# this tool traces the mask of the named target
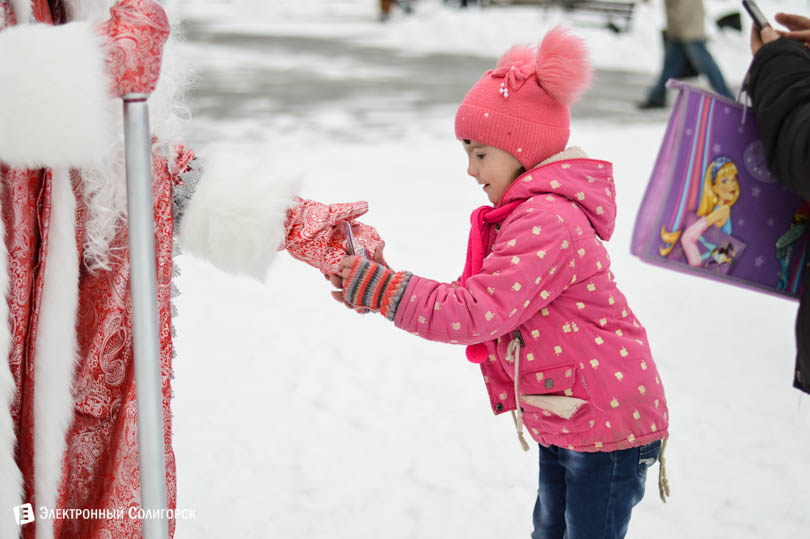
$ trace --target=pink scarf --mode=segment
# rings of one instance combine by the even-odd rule
[[[482,206],[473,211],[470,218],[471,222],[471,228],[468,241],[468,247],[465,266],[460,281],[463,286],[468,278],[480,272],[489,246],[491,228],[489,224],[503,221],[522,200],[518,200],[500,207]]]
[[[513,209],[524,201],[517,200],[500,207],[482,206],[472,212],[471,217],[471,228],[468,241],[468,247],[465,265],[460,281],[462,287],[466,282],[468,278],[480,273],[490,240],[491,224],[500,222],[507,218]],[[474,363],[482,363],[487,357],[486,346],[482,343],[467,346],[466,353],[468,360]]]

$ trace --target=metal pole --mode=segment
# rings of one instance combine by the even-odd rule
[[[128,227],[130,262],[130,284],[135,362],[136,394],[141,491],[141,506],[148,516],[142,520],[144,539],[168,539],[166,479],[164,456],[164,434],[162,409],[161,370],[158,324],[156,262],[154,240],[154,219],[150,131],[147,102],[148,94],[130,94],[124,96],[124,119],[128,200]]]

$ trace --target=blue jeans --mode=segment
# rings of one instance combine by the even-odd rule
[[[727,86],[717,65],[706,47],[706,41],[696,41],[684,42],[667,40],[666,45],[663,69],[659,79],[649,92],[647,99],[648,103],[661,104],[666,104],[666,90],[665,85],[668,79],[676,77],[682,72],[688,59],[698,72],[706,76],[712,89],[719,94],[733,99],[733,96]]]
[[[540,446],[538,495],[533,514],[534,528],[531,539],[621,539],[626,535],[633,507],[640,502],[644,495],[647,470],[658,458],[661,448],[661,440],[644,446],[610,452],[583,453],[552,446],[548,447]]]

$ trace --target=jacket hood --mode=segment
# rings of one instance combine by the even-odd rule
[[[520,176],[507,188],[498,206],[544,194],[560,195],[569,199],[585,213],[600,238],[608,241],[614,232],[616,214],[615,191],[611,162],[591,159],[578,147],[571,147],[549,158]]]

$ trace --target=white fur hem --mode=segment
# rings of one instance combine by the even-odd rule
[[[13,423],[11,419],[10,408],[15,395],[16,387],[9,366],[8,360],[11,344],[11,335],[9,323],[0,324],[0,358],[5,358],[5,361],[0,361],[0,478],[0,508],[6,508],[6,511],[0,511],[0,537],[14,538],[18,536],[19,530],[11,508],[22,504],[22,476],[15,459],[15,451],[16,441]],[[9,312],[7,295],[9,282],[8,273],[8,254],[5,242],[0,240],[0,320],[8,320]],[[5,237],[5,223],[0,218],[0,239]]]
[[[52,183],[52,204],[42,298],[35,344],[34,373],[34,458],[36,506],[55,508],[58,489],[62,479],[64,454],[66,449],[66,434],[73,416],[72,384],[77,346],[75,324],[78,302],[79,261],[75,237],[75,201],[68,169],[54,169]],[[53,538],[53,521],[49,519],[37,520],[36,538]]]
[[[59,26],[32,24],[9,28],[0,33],[0,71],[5,79],[0,90],[0,161],[19,168],[54,167],[95,167],[107,151],[110,103],[108,77],[105,72],[103,40],[91,23],[77,22]]]
[[[587,159],[588,157],[584,150],[577,146],[571,146],[560,152],[549,157],[539,164],[539,166],[558,161],[570,159]]]
[[[284,240],[284,226],[287,210],[295,204],[294,198],[297,182],[288,178],[273,177],[270,172],[271,164],[244,154],[219,150],[205,166],[205,172],[184,214],[180,227],[180,246],[192,254],[206,259],[224,271],[247,275],[263,281],[274,256]]]
[[[31,0],[12,0],[11,3],[14,14],[18,24],[26,24],[32,19],[32,11]]]

